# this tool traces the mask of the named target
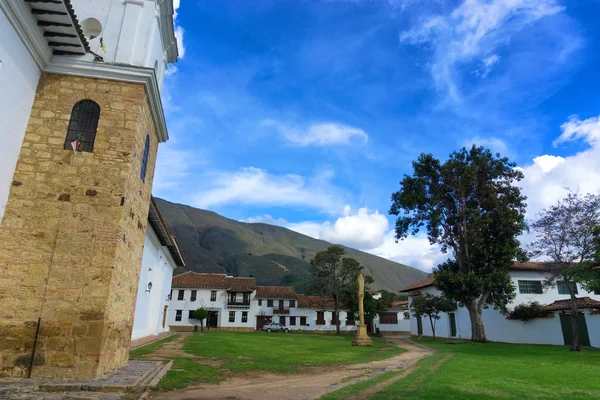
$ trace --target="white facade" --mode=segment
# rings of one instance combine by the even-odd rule
[[[224,289],[215,288],[211,289],[197,288],[173,288],[172,291],[170,304],[167,315],[168,324],[172,326],[187,327],[196,325],[200,326],[200,321],[190,317],[190,312],[193,312],[199,308],[206,308],[209,312],[210,318],[203,322],[205,326],[208,322],[212,327],[235,328],[244,328],[253,329],[256,323],[255,318],[258,308],[258,304],[255,300],[255,292],[246,292],[250,300],[248,306],[234,305],[229,307],[230,301],[230,293]],[[234,303],[244,303],[244,292],[236,292]],[[230,322],[230,312],[233,312],[233,322]],[[247,312],[245,322],[243,322],[243,314]],[[196,292],[196,299],[192,298],[193,292]],[[181,318],[177,317],[180,311]],[[211,316],[216,313],[215,317]],[[183,295],[179,294],[183,291]]]
[[[132,340],[169,331],[169,327],[164,318],[164,312],[168,309],[173,271],[177,266],[167,248],[161,245],[153,229],[149,223],[146,235],[138,289],[132,334]]]
[[[20,152],[21,147],[41,72],[38,66],[19,36],[3,12],[0,12],[0,159],[0,223],[3,216],[14,172]]]
[[[549,318],[536,318],[525,323],[519,320],[508,319],[499,311],[489,308],[483,311],[482,315],[487,339],[491,341],[513,343],[560,345],[565,345],[558,311],[553,312]],[[567,300],[571,297],[567,294],[560,294],[557,287],[543,288],[543,294],[523,294],[519,288],[519,281],[544,281],[545,276],[542,272],[530,271],[510,271],[511,280],[517,290],[515,300],[507,307],[510,311],[517,305],[535,301],[543,305],[547,305],[559,300]],[[445,313],[441,314],[441,319],[436,322],[436,337],[471,339],[471,327],[469,315],[467,309],[460,306],[455,313],[456,336],[451,334],[451,320],[449,315]],[[585,316],[591,346],[600,348],[600,314],[594,314],[588,309],[579,309]],[[433,336],[429,319],[423,315],[421,323],[423,336]],[[579,284],[577,297],[589,297],[595,300],[600,300],[600,296],[586,291]],[[410,330],[413,335],[419,335],[418,322],[411,312],[410,319]],[[430,293],[434,295],[439,295],[443,293],[432,286],[419,289],[420,293]],[[412,302],[411,296],[408,303]]]
[[[380,329],[379,330],[382,334],[389,333],[399,333],[403,332],[410,333],[411,329],[411,325],[410,316],[408,310],[393,309],[389,309],[384,313],[388,316],[395,315],[396,323],[389,323],[389,319],[381,317],[383,315],[378,315],[373,322],[376,329]]]

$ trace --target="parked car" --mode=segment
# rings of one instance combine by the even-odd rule
[[[263,326],[262,330],[268,332],[288,332],[291,330],[287,327],[279,323],[271,322],[273,323],[268,323]]]

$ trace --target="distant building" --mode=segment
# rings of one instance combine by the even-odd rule
[[[172,331],[189,331],[201,323],[193,317],[194,310],[203,307],[209,311],[209,317],[206,322],[212,328],[231,330],[261,330],[267,322],[279,322],[292,330],[316,332],[335,332],[336,326],[334,315],[334,302],[332,297],[322,296],[308,296],[296,293],[293,287],[279,286],[256,286],[255,278],[245,278],[231,277],[224,274],[211,274],[187,272],[173,278],[171,299],[167,319]],[[396,333],[409,331],[410,327],[404,313],[406,307],[397,304],[384,313],[383,321],[375,324],[383,326],[382,332]],[[342,308],[339,312],[341,332],[351,332],[356,330],[354,318]]]
[[[507,319],[507,316],[492,308],[484,309],[483,318],[487,339],[491,341],[514,343],[565,345],[571,343],[570,300],[568,289],[562,281],[556,287],[544,288],[543,283],[547,276],[545,263],[537,262],[519,263],[515,262],[509,272],[512,282],[516,289],[516,297],[508,306],[509,312],[517,305],[535,301],[543,305],[550,315],[546,318],[536,318],[525,323],[519,320]],[[581,345],[600,347],[600,294],[587,292],[577,283],[576,288],[580,313],[579,320]],[[455,312],[442,314],[436,325],[436,336],[441,337],[471,339],[470,319],[466,308],[460,306]],[[409,304],[414,297],[427,293],[441,296],[442,292],[434,287],[434,277],[432,276],[403,290],[409,294]],[[429,320],[414,317],[411,313],[410,324],[412,335],[432,336]]]

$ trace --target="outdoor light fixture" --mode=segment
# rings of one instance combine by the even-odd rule
[[[150,293],[150,292],[152,288],[152,282],[149,282],[147,286],[146,293]]]

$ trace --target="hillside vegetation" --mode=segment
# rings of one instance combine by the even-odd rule
[[[198,272],[225,272],[238,276],[255,276],[259,285],[293,285],[300,293],[309,293],[307,283],[310,277],[310,268],[309,261],[318,251],[325,250],[331,243],[309,237],[282,227],[259,223],[245,223],[229,219],[213,212],[173,203],[157,198],[157,204],[172,235],[176,236],[187,265],[186,270]],[[358,260],[375,279],[372,288],[396,291],[425,278],[426,274],[419,270],[360,251],[346,247],[347,255]]]

